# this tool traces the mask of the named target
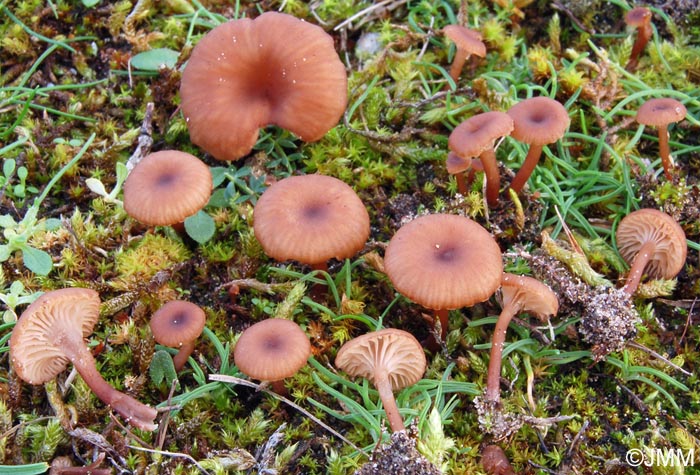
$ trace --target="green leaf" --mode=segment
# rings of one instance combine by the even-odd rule
[[[60,219],[56,218],[49,218],[44,221],[44,228],[48,231],[54,231],[58,229],[62,226],[62,223]]]
[[[200,210],[198,213],[187,218],[184,222],[185,229],[187,233],[192,239],[201,244],[206,242],[211,239],[215,231],[215,224],[213,219],[206,213]]]
[[[6,245],[0,245],[0,262],[3,262],[7,260],[11,255],[11,251],[10,246]]]
[[[168,352],[164,350],[159,350],[154,353],[149,369],[149,374],[154,384],[159,385],[165,381],[168,386],[171,386],[173,380],[177,379],[177,375],[172,358]]]
[[[3,161],[3,173],[5,177],[10,177],[14,171],[16,166],[16,161],[13,159],[7,159]]]
[[[95,6],[100,3],[101,0],[82,0],[83,5],[88,8],[94,7]]]
[[[173,68],[177,62],[180,53],[168,48],[158,48],[140,53],[131,58],[131,66],[137,69],[147,71],[158,71],[162,68]]]
[[[15,220],[9,215],[0,215],[0,227],[5,228],[14,228],[17,224]]]
[[[25,245],[22,248],[24,266],[28,269],[36,274],[45,276],[52,270],[53,264],[51,256],[44,251]]]
[[[37,475],[45,473],[49,469],[49,465],[44,462],[40,463],[21,465],[0,465],[0,473],[4,475]]]

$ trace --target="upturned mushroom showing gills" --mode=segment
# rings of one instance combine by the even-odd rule
[[[371,332],[351,340],[344,344],[337,353],[335,364],[338,368],[353,376],[360,376],[372,381],[379,393],[380,399],[385,410],[390,427],[393,432],[405,430],[404,421],[399,412],[393,392],[416,383],[422,378],[426,368],[426,358],[420,343],[408,332],[397,329],[386,329],[378,331]]]
[[[154,339],[160,344],[168,347],[180,349],[173,358],[173,362],[176,372],[181,370],[194,350],[196,339],[202,334],[206,321],[206,314],[200,307],[193,303],[181,300],[175,300],[166,303],[151,316],[150,326]]]
[[[622,289],[629,295],[634,294],[642,277],[645,273],[650,277],[655,278],[672,279],[683,269],[687,254],[687,245],[685,233],[679,224],[670,215],[654,209],[640,209],[629,214],[620,221],[616,233],[617,248],[622,256],[631,266],[625,285]]]
[[[83,339],[90,335],[99,317],[100,301],[98,294],[94,290],[81,288],[67,288],[44,293],[23,312],[12,332],[10,340],[10,356],[13,366],[19,377],[30,384],[36,385],[46,383],[65,370],[68,364],[72,363],[85,382],[98,398],[122,416],[133,426],[148,431],[153,431],[157,427],[154,421],[157,414],[156,410],[115,389],[106,382],[97,370],[95,361]]]
[[[182,109],[190,134],[191,140],[219,160],[235,160],[248,154],[256,143],[260,127],[273,124],[289,130],[305,141],[316,141],[337,124],[347,105],[347,80],[345,68],[334,48],[333,39],[322,28],[283,13],[267,12],[254,19],[245,18],[229,21],[218,26],[205,35],[194,48],[183,72],[180,91]]]
[[[686,107],[682,103],[675,99],[669,98],[654,98],[646,101],[638,110],[636,116],[637,122],[644,125],[655,126],[658,130],[659,154],[661,158],[665,176],[668,180],[672,180],[672,171],[674,167],[673,161],[670,152],[668,126],[672,123],[679,122],[685,118],[687,111]]]
[[[560,103],[553,99],[541,96],[523,100],[510,108],[507,113],[513,120],[514,128],[510,136],[519,141],[530,145],[527,155],[521,167],[509,187],[518,194],[527,182],[541,156],[544,145],[553,143],[562,138],[570,123],[567,111]]]
[[[492,339],[490,357],[487,377],[486,400],[496,403],[500,400],[500,379],[503,348],[507,329],[513,317],[522,312],[526,312],[544,321],[557,314],[559,305],[557,297],[548,286],[531,277],[514,275],[509,273],[503,273],[500,295],[502,310],[497,320]]]
[[[401,227],[390,240],[385,253],[384,264],[385,271],[397,291],[422,306],[434,310],[441,327],[441,339],[445,340],[448,324],[448,311],[470,306],[488,299],[500,286],[503,268],[500,248],[489,232],[476,222],[463,216],[444,214],[433,214],[418,217]]]

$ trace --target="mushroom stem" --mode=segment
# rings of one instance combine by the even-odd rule
[[[672,176],[671,171],[673,169],[674,165],[671,158],[670,153],[668,126],[664,125],[658,126],[659,148],[659,153],[661,158],[665,176],[670,181],[672,180]]]
[[[445,309],[439,309],[434,312],[436,321],[439,321],[441,329],[441,341],[445,341],[447,334],[449,322],[449,310]]]
[[[486,150],[480,155],[480,160],[483,167],[486,178],[486,196],[487,202],[490,207],[497,205],[500,186],[500,177],[495,152],[493,148]]]
[[[155,430],[158,426],[153,422],[157,414],[156,410],[117,390],[106,381],[97,370],[95,361],[92,355],[81,339],[76,338],[62,331],[61,335],[57,338],[56,345],[62,347],[66,355],[74,365],[78,372],[86,383],[99,399],[123,416],[128,423],[142,430],[151,431]]]
[[[502,311],[497,320],[492,339],[490,357],[487,378],[487,385],[485,394],[486,400],[496,403],[500,400],[500,379],[502,359],[502,355],[506,332],[510,322],[515,314],[517,314],[521,307],[516,300],[503,307]]]
[[[527,182],[539,161],[543,149],[543,145],[531,144],[527,155],[520,169],[519,169],[510,186],[516,193],[519,193]]]
[[[380,399],[384,407],[389,424],[392,432],[396,432],[405,430],[405,425],[397,406],[391,383],[388,377],[388,373],[384,370],[377,370],[374,380],[374,384],[378,391]]]
[[[464,172],[460,172],[456,174],[455,175],[458,193],[462,195],[466,195],[468,191],[467,180],[464,174]],[[470,167],[470,173],[472,169]]]
[[[637,67],[639,59],[646,45],[652,36],[653,32],[650,20],[641,25],[637,29],[637,35],[627,64],[624,68],[629,72],[634,72]]]
[[[654,254],[656,247],[656,243],[652,240],[647,240],[640,248],[633,261],[625,284],[622,290],[631,296],[636,290],[646,267],[651,258]]]
[[[173,357],[173,361],[174,367],[177,372],[181,371],[185,365],[188,359],[193,352],[195,348],[195,341],[183,342],[179,349],[178,353]]]
[[[451,64],[449,73],[451,78],[457,83],[461,74],[464,65],[469,55],[463,49],[458,48],[455,54],[452,64]]]

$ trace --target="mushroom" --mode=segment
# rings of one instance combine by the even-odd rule
[[[370,232],[369,215],[364,205],[352,188],[338,178],[314,174],[288,177],[278,181],[266,189],[255,205],[253,217],[254,221],[254,233],[267,255],[279,261],[292,259],[311,266],[316,270],[327,270],[327,261],[332,258],[343,259],[351,257],[363,248]]]
[[[655,278],[672,279],[682,270],[687,256],[687,246],[685,233],[679,224],[670,216],[660,211],[653,209],[640,209],[629,214],[621,220],[616,231],[616,238],[618,250],[627,263],[632,264],[625,284],[622,290],[631,296],[636,291],[642,276],[645,272],[651,277]]]
[[[624,69],[632,73],[636,70],[640,56],[653,33],[651,23],[652,13],[647,7],[634,7],[626,13],[624,18],[626,25],[637,29],[637,35],[627,64]]]
[[[273,124],[289,130],[305,141],[316,141],[337,124],[347,105],[347,80],[345,68],[334,48],[333,38],[320,27],[283,13],[267,12],[254,19],[242,18],[221,24],[205,35],[194,48],[183,72],[180,90],[182,110],[193,142],[220,160],[235,160],[248,154],[257,141],[260,127]]]
[[[478,114],[466,120],[456,127],[449,136],[448,147],[453,153],[464,159],[470,159],[474,157],[479,157],[486,176],[486,197],[488,205],[493,207],[497,204],[500,185],[500,179],[494,144],[496,139],[510,134],[514,127],[512,119],[507,113],[495,111]]]
[[[544,145],[552,143],[560,139],[564,134],[569,125],[570,121],[566,110],[560,103],[553,99],[541,96],[523,100],[510,108],[507,113],[513,120],[514,127],[511,136],[517,140],[530,145],[528,153],[522,165],[509,187],[517,193],[521,191],[532,173],[540,158]]]
[[[441,339],[445,340],[448,324],[448,311],[475,304],[487,300],[501,284],[502,265],[500,248],[489,232],[476,222],[463,216],[444,214],[433,214],[419,217],[400,228],[390,240],[385,252],[384,263],[385,271],[397,291],[424,307],[434,310],[441,327]]]
[[[274,391],[280,394],[286,393],[283,380],[296,374],[306,363],[311,354],[311,347],[309,339],[299,325],[290,320],[278,318],[271,318],[254,324],[243,331],[238,340],[234,349],[234,361],[240,371],[252,378],[271,383]]]
[[[497,320],[492,339],[490,357],[487,377],[486,400],[497,404],[500,398],[500,378],[503,348],[506,332],[510,322],[514,316],[522,312],[526,312],[544,321],[558,312],[559,305],[557,297],[548,286],[531,277],[514,275],[510,273],[503,273],[500,291],[500,298],[502,310]]]
[[[168,347],[179,348],[178,353],[173,357],[173,362],[176,372],[181,370],[194,350],[196,339],[202,334],[206,321],[205,312],[198,306],[190,302],[181,300],[173,300],[165,304],[152,315],[150,322],[151,331],[156,341],[160,344]]]
[[[129,215],[144,224],[155,226],[172,226],[180,232],[184,229],[182,225],[186,218],[195,214],[205,206],[210,198],[213,186],[212,177],[209,167],[196,157],[187,153],[173,150],[151,153],[140,161],[129,174],[124,184],[124,208]]]
[[[99,317],[100,301],[98,293],[94,290],[82,288],[67,288],[44,293],[23,312],[12,332],[10,340],[10,358],[17,375],[23,380],[33,385],[43,384],[53,379],[71,363],[97,397],[121,415],[133,426],[148,431],[153,431],[157,427],[154,420],[157,415],[156,410],[117,390],[104,380],[96,368],[96,363],[84,340],[91,333]]]
[[[644,125],[655,126],[658,128],[659,145],[659,152],[664,170],[665,175],[668,180],[672,180],[672,170],[674,166],[670,152],[668,130],[668,125],[672,123],[679,122],[685,118],[687,111],[684,105],[680,102],[671,98],[653,98],[646,101],[638,110],[636,116],[637,122]]]
[[[488,475],[515,475],[516,473],[513,469],[505,453],[501,447],[494,444],[492,444],[485,447],[482,452],[481,464]]]
[[[406,430],[392,392],[414,384],[420,380],[426,369],[426,358],[420,343],[408,332],[397,329],[384,329],[379,331],[371,332],[346,342],[338,351],[335,361],[336,366],[350,375],[355,377],[360,376],[372,381],[378,391],[383,406],[392,432]]]
[[[450,76],[456,83],[458,80],[466,60],[472,55],[483,57],[486,55],[486,48],[480,33],[465,27],[458,25],[448,25],[443,28],[443,34],[448,38],[454,42],[457,50],[449,71]]]

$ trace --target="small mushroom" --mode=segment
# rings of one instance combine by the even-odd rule
[[[486,197],[488,205],[492,207],[497,204],[500,185],[500,178],[494,146],[497,139],[510,134],[514,126],[513,121],[507,113],[495,111],[478,114],[466,120],[456,127],[450,135],[448,141],[448,147],[455,154],[464,159],[470,159],[474,157],[479,157],[486,176]]]
[[[309,339],[300,326],[293,321],[279,318],[272,318],[258,322],[244,330],[238,340],[234,349],[234,361],[240,371],[252,378],[271,383],[273,388],[277,393],[282,394],[286,392],[283,381],[297,373],[306,363],[311,354],[311,347]]]
[[[503,273],[500,295],[502,310],[497,320],[492,339],[490,357],[487,377],[486,400],[496,404],[500,399],[500,379],[503,347],[507,329],[513,317],[522,312],[526,312],[544,321],[558,312],[559,305],[557,297],[548,286],[531,277],[514,275],[509,273]]]
[[[422,306],[434,310],[441,326],[441,337],[444,342],[447,332],[449,310],[467,307],[486,300],[497,290],[501,283],[502,265],[500,248],[489,232],[476,222],[463,216],[444,214],[432,214],[418,217],[400,228],[390,240],[385,252],[384,265],[385,271],[397,291]]]
[[[85,382],[98,398],[125,418],[132,426],[148,431],[153,431],[157,427],[154,420],[157,415],[156,410],[117,390],[107,383],[97,370],[95,361],[83,339],[91,334],[99,317],[100,301],[98,293],[91,289],[77,288],[67,288],[44,293],[23,312],[12,332],[10,340],[10,358],[17,375],[29,384],[38,385],[49,381],[65,370],[68,364],[72,363]]]
[[[616,233],[617,248],[622,256],[631,266],[626,282],[622,290],[631,296],[635,292],[644,273],[654,278],[672,279],[683,269],[687,254],[687,246],[685,233],[679,224],[670,216],[660,211],[653,209],[640,209],[629,214],[620,221]]]
[[[457,83],[464,65],[467,59],[473,55],[483,58],[486,54],[486,48],[480,33],[465,27],[458,25],[448,25],[443,28],[443,34],[455,43],[456,48],[456,52],[449,71],[450,77]]]
[[[638,110],[636,116],[637,122],[644,125],[653,126],[657,127],[658,131],[659,145],[659,152],[664,170],[665,175],[668,180],[672,180],[672,171],[674,167],[673,161],[670,152],[668,128],[669,124],[679,122],[685,118],[687,111],[685,106],[677,100],[670,98],[653,98],[646,101]]]
[[[653,33],[651,23],[652,13],[647,7],[635,7],[628,11],[624,17],[626,25],[637,29],[637,35],[627,64],[624,69],[632,73],[636,70],[640,56]]]
[[[124,208],[129,215],[140,222],[152,226],[173,226],[176,230],[190,216],[195,214],[205,206],[210,198],[213,186],[212,177],[209,167],[196,157],[187,153],[173,150],[167,150],[149,154],[140,161],[129,174],[124,184]]]
[[[408,332],[397,329],[384,329],[379,331],[371,332],[346,342],[337,353],[335,365],[350,375],[355,377],[360,376],[372,381],[378,391],[387,416],[392,432],[405,430],[404,422],[399,412],[393,393],[395,391],[414,384],[420,380],[426,369],[426,358],[420,343]]]
[[[510,136],[519,141],[530,145],[527,156],[512,182],[510,188],[517,193],[521,191],[532,173],[540,158],[544,145],[552,143],[560,139],[564,134],[570,123],[566,109],[557,101],[547,97],[541,96],[523,100],[510,108],[507,113],[513,120],[514,128]]]
[[[343,259],[351,257],[363,248],[369,236],[370,230],[369,215],[364,205],[352,188],[339,179],[322,175],[314,174],[288,177],[278,181],[266,189],[256,204],[254,210],[254,233],[267,255],[279,261],[292,259],[311,266],[317,270],[327,270],[327,261],[332,258]]]
[[[175,300],[166,303],[152,315],[150,322],[150,328],[156,342],[167,347],[179,348],[178,353],[173,357],[173,362],[176,372],[181,370],[194,350],[196,339],[202,334],[206,321],[205,312],[198,306],[190,302],[181,300]]]
[[[320,27],[283,13],[266,12],[254,19],[242,18],[221,24],[205,35],[194,48],[183,72],[180,91],[182,108],[192,141],[220,160],[235,160],[249,154],[258,138],[260,127],[273,124],[289,130],[305,141],[316,141],[337,124],[347,105],[347,80],[345,67],[335,51],[333,38]]]

